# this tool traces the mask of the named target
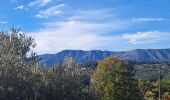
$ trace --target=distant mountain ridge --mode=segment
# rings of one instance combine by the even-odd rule
[[[164,62],[170,61],[170,49],[135,49],[135,50],[119,52],[108,51],[94,50],[89,51],[77,50],[64,50],[55,54],[44,54],[39,56],[39,59],[40,57],[42,63],[48,66],[50,66],[54,64],[58,64],[64,60],[65,56],[71,55],[74,59],[76,63],[82,63],[89,62],[98,61],[110,56],[116,56],[120,58],[122,60],[134,61],[139,62],[147,62],[151,61]]]

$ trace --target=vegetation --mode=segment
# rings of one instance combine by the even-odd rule
[[[143,94],[144,97],[148,100],[158,100],[159,96],[159,91],[158,84],[159,86],[158,82],[148,82],[141,80],[139,80],[138,85],[139,90],[140,88],[140,93]],[[170,99],[166,99],[170,97],[170,93],[169,95],[170,91],[170,84],[165,81],[162,81],[161,84],[161,98],[164,100],[168,100]]]
[[[0,32],[0,100],[129,100],[158,99],[158,82],[148,80],[142,77],[136,77],[135,73],[144,67],[136,67],[134,71],[132,65],[134,64],[129,64],[118,59],[113,57],[110,57],[102,61],[98,62],[91,62],[77,65],[74,61],[74,59],[70,56],[65,57],[65,61],[59,65],[55,65],[50,68],[46,68],[46,67],[40,64],[38,57],[32,50],[36,45],[33,38],[22,33],[21,33],[19,29],[13,28],[8,31],[4,31]],[[162,99],[166,100],[170,100],[170,85],[169,81],[170,75],[168,71],[160,78],[162,79],[161,86],[161,95]],[[97,69],[95,70],[96,65]]]
[[[168,82],[169,84],[170,82],[170,72],[167,72],[165,75],[164,80]]]
[[[92,100],[97,98],[88,88],[83,85],[81,80],[79,80],[87,75],[85,73],[81,73],[81,69],[76,67],[76,66],[73,62],[72,63],[70,57],[63,65],[57,66],[53,66],[53,68],[52,69],[48,69],[40,65],[37,58],[36,54],[30,51],[31,49],[35,47],[35,45],[34,40],[30,37],[25,35],[18,30],[19,29],[12,28],[10,31],[6,32],[1,32],[0,35],[0,69],[0,100],[80,100],[78,99],[85,100]]]
[[[158,71],[160,71],[160,78],[164,80],[169,81],[168,78],[169,80],[168,76],[169,77],[170,66],[169,63],[153,64],[155,63],[151,64],[153,63],[149,64],[138,64],[134,65],[134,69],[135,77],[139,79],[142,79],[143,80],[152,82],[157,81],[158,77]]]
[[[136,81],[133,77],[132,79],[132,67],[128,66],[129,65],[121,61],[116,58],[112,57],[110,57],[100,62],[96,71],[93,75],[93,87],[96,93],[99,93],[102,97],[103,100],[139,100],[140,97],[142,99],[139,93],[139,91],[137,87],[137,79]]]

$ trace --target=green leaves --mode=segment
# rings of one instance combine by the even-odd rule
[[[139,90],[137,88],[137,81],[133,78],[132,77],[132,72],[131,74],[132,69],[131,66],[127,66],[129,65],[121,61],[116,58],[112,57],[111,57],[99,62],[99,64],[96,71],[94,73],[92,78],[93,86],[93,90],[97,93],[102,95],[100,96],[104,99],[102,100],[139,100],[139,96],[142,99],[139,94]]]

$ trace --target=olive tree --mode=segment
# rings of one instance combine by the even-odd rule
[[[25,33],[20,32],[20,30],[15,28],[12,28],[8,31],[4,31],[0,32],[0,81],[0,98],[3,99],[25,99],[31,97],[31,91],[27,91],[33,86],[33,83],[31,83],[31,78],[32,80],[34,76],[33,73],[37,67],[37,61],[36,54],[32,52],[31,53],[31,48],[34,48],[36,44],[35,43],[33,38],[24,34]],[[29,51],[31,55],[30,56],[28,55]]]

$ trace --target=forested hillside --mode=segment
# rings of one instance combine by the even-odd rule
[[[64,61],[64,57],[69,55],[73,57],[76,63],[81,63],[94,62],[102,60],[110,56],[114,56],[117,57],[122,60],[127,61],[144,62],[169,62],[170,60],[170,49],[136,49],[136,50],[120,52],[105,51],[95,50],[90,51],[76,50],[65,50],[55,54],[48,54],[40,55],[39,58],[40,58],[42,63],[48,66],[55,65],[53,64],[58,64]]]

